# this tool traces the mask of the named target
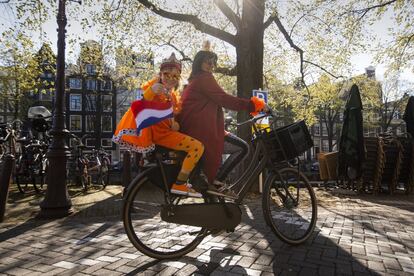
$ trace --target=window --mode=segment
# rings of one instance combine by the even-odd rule
[[[82,119],[81,115],[71,115],[70,118],[70,131],[77,132],[81,132],[82,128]]]
[[[72,89],[81,89],[82,87],[82,80],[77,78],[70,78],[69,81],[69,88]]]
[[[0,112],[4,112],[4,103],[1,99],[0,102]]]
[[[105,80],[101,81],[101,90],[105,90],[108,91],[112,90],[112,81],[110,80]]]
[[[104,148],[108,148],[112,147],[112,140],[109,138],[103,138],[105,139],[101,139],[101,146]]]
[[[70,105],[69,107],[70,111],[81,111],[82,109],[82,95],[80,94],[70,94]]]
[[[112,110],[112,96],[110,95],[103,95],[102,98],[102,110],[105,112],[111,112]]]
[[[92,79],[88,79],[87,81],[86,79],[86,89],[91,90],[96,90],[96,80]]]
[[[87,64],[86,66],[86,70],[87,74],[92,75],[96,74],[96,66],[91,64]]]
[[[329,141],[327,140],[322,140],[322,151],[324,152],[328,152],[329,150]]]
[[[401,117],[399,111],[395,111],[393,114],[393,119],[400,119]]]
[[[96,143],[96,139],[94,138],[89,138],[85,139],[85,145],[89,147],[95,147]]]
[[[96,128],[96,116],[94,115],[87,115],[86,118],[86,132],[95,132]]]
[[[94,94],[87,94],[86,96],[86,100],[85,107],[86,111],[96,111],[97,109],[97,96]]]
[[[324,136],[328,135],[327,128],[325,124],[323,122],[322,127],[322,135]]]
[[[314,125],[314,134],[319,136],[320,134],[320,126],[318,125]]]
[[[114,131],[112,129],[112,116],[105,115],[103,116],[102,117],[101,123],[102,127],[102,132],[110,132]]]
[[[0,116],[0,123],[4,123],[5,121],[4,116]]]

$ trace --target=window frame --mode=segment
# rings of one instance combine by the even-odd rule
[[[89,117],[93,117],[95,118],[91,121],[95,122],[96,120],[96,117],[98,116],[91,114],[87,114],[89,115],[85,115],[85,132],[95,132],[96,128],[96,123],[94,123],[93,129],[91,130],[89,129],[88,120]]]
[[[72,95],[72,92],[69,96],[69,110],[72,111],[82,111],[82,94],[73,93]],[[72,106],[72,97],[73,97],[75,96],[79,97],[80,100],[79,103],[80,108],[78,109],[73,109]]]
[[[71,114],[69,118],[69,130],[72,132],[82,132],[82,115],[76,114]],[[72,118],[74,117],[79,117],[80,119],[80,129],[78,130],[73,130],[72,127]]]
[[[86,79],[86,90],[95,91],[97,90],[97,80],[95,79]],[[93,81],[95,83],[93,89],[89,88],[89,85],[88,84]]]
[[[113,99],[112,95],[104,94],[106,95],[101,95],[101,107],[103,112],[112,112],[113,110]],[[109,98],[110,100],[110,109],[108,110],[104,109],[104,104],[105,98]]]
[[[101,120],[101,131],[104,133],[112,133],[113,131],[113,117],[110,115],[102,115]],[[103,125],[104,127],[103,121],[105,117],[109,117],[110,119],[111,127],[110,125],[110,130],[104,130]]]
[[[112,139],[110,138],[101,138],[101,147],[104,148],[112,148],[113,146]],[[104,146],[103,142],[104,140],[107,141],[109,141],[109,146]]]
[[[71,77],[73,78],[69,78],[69,87],[70,89],[74,89],[81,90],[82,88],[82,79],[80,78],[75,78]],[[79,85],[80,83],[79,87],[73,87],[71,86],[72,82],[70,81],[75,80],[79,81]]]

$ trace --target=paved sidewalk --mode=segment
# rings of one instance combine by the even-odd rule
[[[295,247],[284,244],[276,238],[263,221],[260,197],[251,197],[243,207],[243,220],[234,233],[207,238],[192,252],[186,256],[174,261],[158,261],[143,255],[134,248],[125,235],[122,223],[118,217],[121,200],[119,193],[100,202],[83,209],[73,216],[60,220],[50,221],[31,219],[24,222],[0,224],[0,274],[11,275],[159,275],[190,275],[194,274],[209,275],[341,275],[414,275],[414,201],[412,196],[334,196],[322,191],[318,191],[319,203],[317,228],[313,239],[304,245]]]

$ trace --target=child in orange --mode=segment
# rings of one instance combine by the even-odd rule
[[[153,150],[155,144],[175,150],[188,152],[186,156],[176,182],[171,189],[171,193],[196,197],[201,197],[201,194],[195,191],[187,182],[189,175],[201,157],[204,151],[204,147],[201,142],[187,135],[178,132],[180,126],[173,118],[167,119],[143,129],[138,137],[136,133],[136,125],[134,115],[130,108],[123,117],[118,125],[113,138],[113,141],[138,152],[145,153]],[[163,61],[160,68],[159,76],[149,81],[142,86],[144,92],[143,99],[146,101],[154,101],[164,103],[171,102],[173,109],[174,115],[180,113],[179,95],[175,88],[178,86],[181,72],[181,63],[176,59],[173,53],[169,59]]]

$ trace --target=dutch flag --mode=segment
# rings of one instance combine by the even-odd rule
[[[155,124],[168,118],[173,118],[173,108],[171,102],[163,103],[152,101],[138,100],[131,103],[131,110],[134,115],[137,128],[137,135],[140,135],[141,130]]]

